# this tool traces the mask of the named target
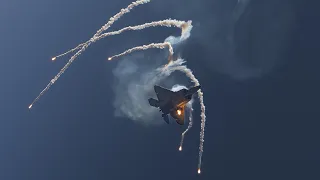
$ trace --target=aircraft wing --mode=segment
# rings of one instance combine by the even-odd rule
[[[171,98],[174,93],[174,92],[171,91],[165,88],[155,85],[154,88],[155,91],[158,99],[160,101],[166,101],[166,100]]]

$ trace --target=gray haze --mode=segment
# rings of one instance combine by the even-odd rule
[[[184,86],[175,84],[178,83],[182,83],[180,78],[178,82],[174,76],[168,77],[174,72],[169,69],[165,72],[162,72],[161,67],[167,63],[167,52],[160,51],[162,53],[151,52],[149,57],[145,57],[145,52],[135,53],[135,55],[130,55],[122,58],[113,71],[113,74],[115,78],[113,88],[115,94],[114,103],[115,113],[113,114],[117,117],[126,117],[133,120],[133,121],[141,123],[145,125],[156,125],[163,124],[161,114],[158,109],[149,105],[148,99],[152,97],[155,98],[154,85],[162,85],[170,89],[176,90],[180,88],[187,88]],[[183,37],[179,36],[178,37],[170,36],[165,39],[165,42],[169,42],[172,44],[175,51],[175,56],[179,56],[179,49],[186,41],[189,37],[191,33],[187,32]]]
[[[286,48],[290,44],[291,32],[293,26],[294,12],[290,1],[282,1],[281,3],[274,1],[249,0],[219,1],[218,0],[208,1],[178,0],[173,1],[169,0],[153,1],[154,11],[166,11],[165,14],[173,14],[177,17],[183,19],[192,19],[195,26],[191,37],[192,41],[190,51],[197,47],[201,49],[202,54],[197,61],[202,63],[216,72],[227,75],[238,80],[242,80],[250,78],[259,77],[272,71],[283,63],[283,56],[288,49]],[[260,23],[261,25],[249,31],[246,28],[253,26]],[[244,46],[244,43],[251,43],[260,45],[252,46]]]
[[[155,108],[150,106],[148,102],[148,98],[155,97],[153,86],[163,81],[167,76],[159,76],[159,72],[157,69],[160,65],[154,62],[158,60],[154,56],[151,58],[146,58],[141,53],[138,55],[134,55],[126,57],[119,62],[117,66],[113,71],[115,78],[113,87],[115,95],[114,105],[115,111],[115,116],[122,116],[127,117],[132,120],[141,122],[145,124],[159,124],[163,122],[160,120],[161,116],[159,110]],[[152,61],[155,63],[145,63],[145,61]]]

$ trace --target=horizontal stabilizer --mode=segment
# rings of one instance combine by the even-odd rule
[[[150,105],[154,107],[159,107],[159,101],[155,99],[151,98],[148,99]]]
[[[164,114],[162,116],[164,120],[168,125],[169,123],[169,119],[168,115]]]

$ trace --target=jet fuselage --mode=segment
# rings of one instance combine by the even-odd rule
[[[169,123],[168,114],[169,114],[176,120],[178,124],[183,125],[184,123],[184,112],[185,106],[192,98],[193,94],[197,92],[200,88],[200,86],[196,86],[189,89],[182,89],[178,91],[175,92],[159,86],[155,86],[154,88],[158,98],[158,100],[151,98],[149,100],[149,105],[159,108],[161,112],[162,111],[165,122]]]

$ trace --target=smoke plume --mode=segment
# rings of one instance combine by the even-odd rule
[[[156,95],[154,91],[154,85],[160,85],[174,91],[177,91],[187,87],[175,83],[182,80],[176,76],[170,76],[175,70],[175,68],[180,66],[185,61],[181,60],[177,60],[169,64],[165,67],[160,65],[161,61],[165,61],[165,58],[155,58],[153,55],[152,59],[152,63],[146,63],[151,61],[151,59],[141,54],[127,56],[121,60],[113,71],[113,74],[115,78],[113,87],[115,95],[114,103],[113,103],[115,110],[115,116],[128,118],[136,122],[147,125],[158,125],[163,124],[161,113],[158,109],[149,105],[148,98],[156,98]]]
[[[155,84],[158,84],[163,81],[166,77],[157,71],[157,63],[151,64],[144,64],[143,62],[147,59],[141,53],[138,55],[134,55],[128,56],[124,58],[118,63],[117,67],[113,70],[113,74],[115,77],[115,83],[113,87],[115,95],[114,105],[115,109],[115,116],[126,117],[135,121],[144,124],[158,125],[163,122],[160,121],[161,115],[158,109],[150,106],[148,102],[148,98],[155,97],[154,89],[153,88]]]
[[[126,117],[140,123],[147,125],[158,125],[163,124],[161,113],[158,109],[149,105],[148,100],[150,98],[156,98],[156,95],[154,91],[154,85],[161,85],[174,91],[179,90],[186,87],[182,85],[177,85],[177,77],[169,77],[174,70],[170,68],[181,65],[184,61],[180,60],[169,64],[164,68],[165,59],[166,53],[160,53],[157,55],[153,54],[152,57],[147,57],[141,53],[123,57],[113,71],[113,74],[115,78],[113,89],[115,94],[115,99],[113,104],[115,109],[115,116],[120,117]],[[174,49],[178,49],[189,38],[192,27],[191,24],[184,30],[181,36],[176,37],[172,36],[167,37],[164,42],[168,42],[172,45]],[[179,51],[175,52],[179,54]]]
[[[288,0],[270,0],[266,1],[252,0],[205,0],[201,1],[187,0],[164,0],[160,1],[156,1],[152,4],[154,8],[154,12],[170,14],[174,17],[192,19],[194,27],[187,52],[191,52],[184,58],[191,59],[196,59],[201,64],[206,66],[210,71],[222,74],[227,75],[236,80],[244,80],[261,77],[281,67],[284,62],[285,56],[291,43],[290,40],[294,26],[294,21],[295,17],[292,2]],[[180,7],[183,3],[183,8]]]

